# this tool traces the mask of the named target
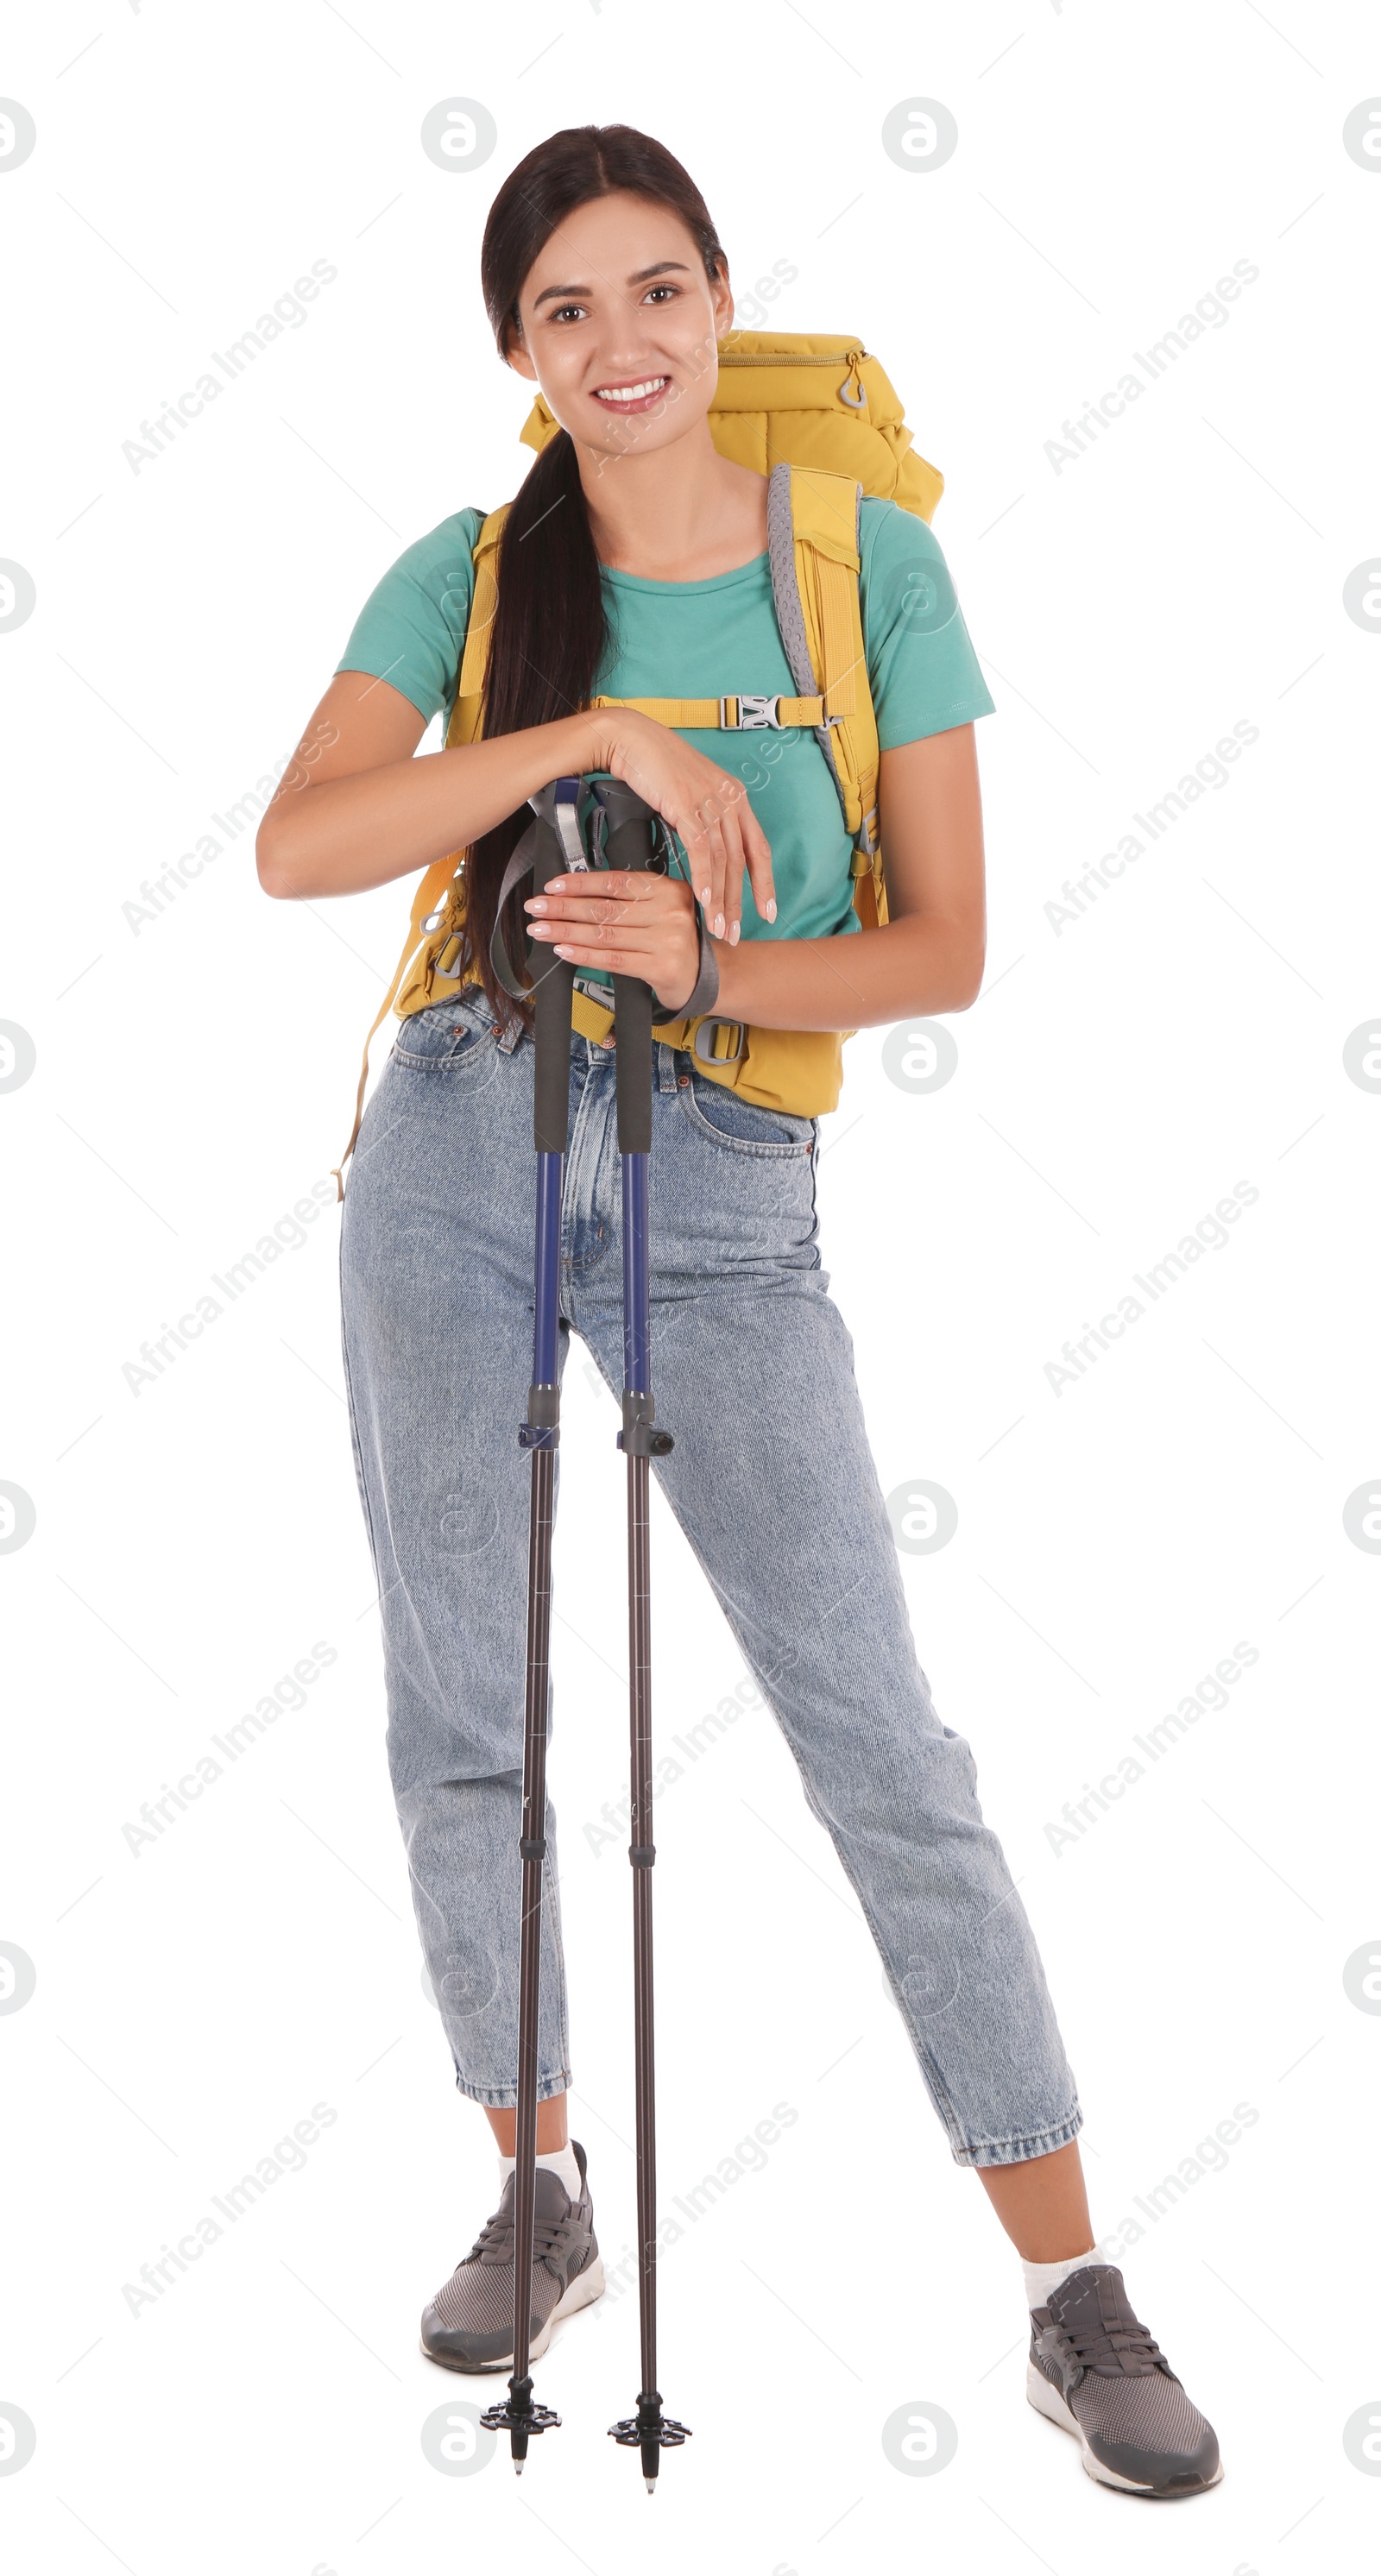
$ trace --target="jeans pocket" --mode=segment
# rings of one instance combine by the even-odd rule
[[[786,1158],[810,1156],[819,1132],[815,1118],[770,1109],[745,1099],[727,1085],[716,1082],[691,1067],[689,1083],[678,1083],[678,1094],[683,1111],[693,1128],[722,1148],[739,1154]]]
[[[437,1001],[403,1019],[392,1052],[395,1060],[412,1070],[458,1074],[491,1052],[496,1037],[492,1005],[480,985],[476,984],[445,1000]]]

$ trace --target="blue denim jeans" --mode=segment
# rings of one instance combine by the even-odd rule
[[[662,1043],[654,1043],[650,1205],[653,1392],[676,1447],[652,1467],[797,1762],[808,1806],[827,1829],[864,1913],[956,2162],[979,2166],[1021,2161],[1071,2141],[1082,2118],[1034,1939],[995,1834],[983,1823],[968,1744],[938,1718],[914,1646],[896,1552],[852,1370],[852,1343],[821,1266],[815,1196],[819,1123],[749,1105]],[[493,2107],[516,2102],[521,1797],[530,1463],[515,1437],[532,1371],[534,1180],[532,1039],[499,1037],[489,1000],[477,986],[406,1019],[365,1117],[346,1190],[341,1255],[343,1336],[356,1462],[383,1613],[390,1769],[423,1949],[462,2093]],[[560,1366],[576,1332],[616,1396],[623,1386],[621,1213],[613,1051],[577,1035],[572,1042],[560,1277]],[[538,2098],[571,2083],[553,1807],[547,1802]]]

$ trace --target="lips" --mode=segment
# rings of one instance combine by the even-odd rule
[[[637,380],[630,384],[595,388],[592,397],[606,409],[621,414],[631,414],[647,411],[663,398],[671,382],[669,375],[658,375]]]

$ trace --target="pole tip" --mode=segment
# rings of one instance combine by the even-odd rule
[[[657,2490],[655,2478],[649,2477],[645,2479],[645,2485],[649,2495],[655,2495]]]
[[[513,2463],[516,2475],[521,2476],[523,2472],[524,2465],[523,2461],[515,2459]]]

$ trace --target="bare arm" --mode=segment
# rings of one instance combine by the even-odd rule
[[[588,713],[485,742],[413,758],[426,725],[416,706],[387,682],[353,671],[333,677],[260,823],[255,853],[261,886],[272,896],[298,898],[359,892],[416,872],[472,842],[522,805],[530,793],[554,777],[593,766],[594,722]]]
[[[606,771],[632,784],[681,835],[710,920],[726,932],[738,915],[745,866],[765,918],[775,912],[769,844],[741,782],[669,729],[633,709],[583,710],[551,723],[413,758],[424,727],[419,710],[387,681],[347,671],[333,678],[262,820],[255,845],[260,881],[269,894],[295,898],[355,892],[397,879],[469,846],[556,776]]]
[[[986,944],[982,820],[974,731],[971,723],[881,754],[878,803],[890,918],[885,928],[810,940],[714,942],[721,976],[718,1009],[751,1025],[830,1030],[888,1024],[912,1014],[965,1008],[974,1001],[981,986]]]

